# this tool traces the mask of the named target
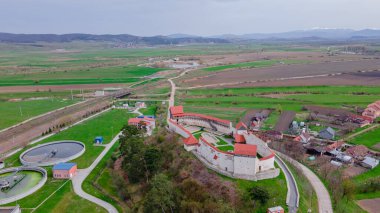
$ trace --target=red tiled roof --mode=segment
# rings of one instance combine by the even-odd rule
[[[327,146],[326,150],[329,151],[336,149],[344,144],[344,142],[342,141],[338,141],[336,142],[335,142]]]
[[[128,121],[128,123],[138,123],[144,119],[140,118],[130,118]]]
[[[355,157],[360,156],[365,156],[368,152],[369,151],[368,148],[363,145],[357,145],[359,146],[354,146],[347,149],[346,152],[346,153],[350,154],[350,155]]]
[[[199,117],[205,119],[212,120],[222,123],[229,125],[231,122],[227,120],[220,119],[215,117],[201,114],[193,113],[181,113],[183,114],[178,114],[175,116],[179,116],[181,117],[186,116],[190,116]]]
[[[171,107],[170,108],[170,113],[174,116],[179,114],[183,114],[184,113],[183,108],[183,106],[173,106]]]
[[[198,140],[192,135],[191,135],[187,138],[183,139],[183,142],[187,145],[193,145],[198,144]]]
[[[236,143],[241,143],[245,142],[245,139],[243,135],[235,134],[234,133],[234,138]]]
[[[235,144],[234,152],[235,154],[240,155],[252,156],[256,157],[257,153],[257,147],[256,145],[244,144]]]
[[[261,161],[269,159],[275,157],[275,154],[273,150],[271,150],[271,154],[269,155],[259,159]]]
[[[246,125],[247,124],[242,123],[244,122],[239,122],[236,126],[236,130],[238,130],[242,127],[245,127],[243,128],[248,129]]]

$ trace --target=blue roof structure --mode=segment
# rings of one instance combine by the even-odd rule
[[[53,166],[53,170],[70,170],[72,167],[78,165],[75,163],[59,163]]]

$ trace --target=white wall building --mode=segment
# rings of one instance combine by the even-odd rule
[[[225,175],[232,177],[253,180],[257,180],[277,177],[279,174],[279,169],[275,168],[274,163],[275,154],[267,145],[267,144],[252,133],[245,130],[236,131],[232,126],[230,121],[223,120],[206,115],[190,113],[183,113],[183,108],[181,107],[173,107],[170,109],[171,115],[169,121],[169,129],[181,135],[184,139],[184,148],[188,151],[192,151],[207,167]],[[213,129],[213,130],[224,134],[231,135],[238,134],[243,136],[245,140],[244,143],[235,143],[234,152],[229,152],[221,151],[204,138],[196,139],[189,131],[184,128],[184,125],[190,125]]]

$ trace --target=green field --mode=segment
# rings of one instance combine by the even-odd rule
[[[249,189],[253,187],[257,187],[257,186],[265,188],[270,194],[270,198],[268,202],[264,205],[257,204],[259,205],[255,208],[257,209],[250,208],[252,212],[263,213],[267,212],[267,208],[276,206],[281,205],[287,213],[286,197],[287,193],[287,189],[285,177],[282,171],[281,171],[279,176],[276,178],[257,181],[251,181],[239,179],[234,179],[219,175],[224,179],[228,181],[236,182],[239,191],[243,194],[247,193]]]
[[[2,76],[0,82],[0,86],[11,86],[34,85],[57,85],[80,84],[95,84],[118,83],[126,83],[137,82],[143,77],[153,74],[164,69],[144,67],[130,65],[128,66],[121,66],[101,68],[95,68],[84,70],[64,71],[48,72],[44,72],[29,74],[28,75],[22,74],[18,74],[6,75]]]
[[[275,65],[286,64],[293,64],[308,63],[308,61],[296,60],[290,60],[286,59],[284,60],[270,60],[256,61],[240,63],[226,65],[218,66],[203,68],[203,70],[208,71],[220,71],[228,69],[239,68],[257,68],[270,67]]]
[[[370,103],[379,99],[380,91],[380,87],[362,86],[308,86],[306,87],[268,87],[246,88],[216,89],[207,89],[179,90],[176,97],[176,105],[185,105],[185,111],[209,114],[217,117],[230,120],[234,122],[238,121],[247,109],[264,109],[268,108],[273,109],[272,115],[268,118],[267,123],[263,128],[268,128],[273,127],[276,122],[279,115],[278,111],[288,110],[292,110],[298,113],[303,112],[303,106],[308,105],[317,105],[336,108],[342,108],[347,106],[356,107],[364,107]]]
[[[113,153],[118,149],[119,143],[115,143],[115,145],[109,150],[105,156],[85,180],[82,186],[84,191],[96,197],[112,204],[121,212],[123,207],[126,208],[122,204],[123,202],[119,200],[119,196],[117,195],[117,191],[113,183],[112,174],[110,174],[110,170],[108,169],[107,164]]]
[[[72,100],[69,98],[70,94],[66,92],[35,92],[31,93],[20,93],[0,94],[0,130],[11,126],[31,118],[48,112],[57,109],[76,103],[80,100],[76,99]],[[48,99],[34,100],[29,98],[41,98],[41,96]],[[9,99],[22,99],[15,101],[9,101]],[[77,94],[77,91],[74,91],[73,94]]]
[[[100,115],[83,123],[77,125],[59,133],[48,138],[37,144],[61,140],[74,140],[83,142],[86,146],[86,150],[84,154],[78,158],[72,161],[77,163],[79,168],[85,168],[91,165],[91,164],[99,154],[103,151],[104,147],[100,146],[94,146],[93,141],[96,136],[103,136],[105,144],[111,141],[111,140],[121,129],[127,122],[129,118],[135,116],[129,113],[125,110],[111,110]],[[20,164],[18,157],[21,151],[5,160],[6,164],[10,166],[19,166]],[[37,146],[35,144],[27,147]]]
[[[366,146],[370,148],[375,150],[380,151],[380,147],[373,147],[376,145],[380,143],[380,127],[378,127],[374,129],[359,135],[349,140],[349,142],[356,144],[361,144]]]

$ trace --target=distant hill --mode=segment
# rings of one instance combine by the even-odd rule
[[[366,39],[364,38],[372,39],[377,38],[375,39],[380,39],[380,30],[371,29],[359,30],[357,31],[349,29],[315,29],[311,30],[300,30],[287,32],[277,33],[259,33],[239,35],[231,35],[233,34],[222,35],[210,36],[210,38],[217,38],[229,40],[267,40],[288,39],[292,40],[297,39],[295,40],[304,39],[309,40],[312,38],[317,40],[320,39],[341,40],[342,39],[359,39],[357,38]]]
[[[107,34],[103,35],[83,34],[64,34],[60,35],[54,34],[20,34],[4,33],[0,33],[0,42],[7,43],[24,43],[47,42],[61,42],[84,41],[97,41],[118,42],[139,44],[156,45],[178,44],[195,43],[228,43],[228,41],[224,39],[218,38],[188,37],[181,37],[173,38],[166,36],[161,36],[143,37],[125,34],[113,35]]]

